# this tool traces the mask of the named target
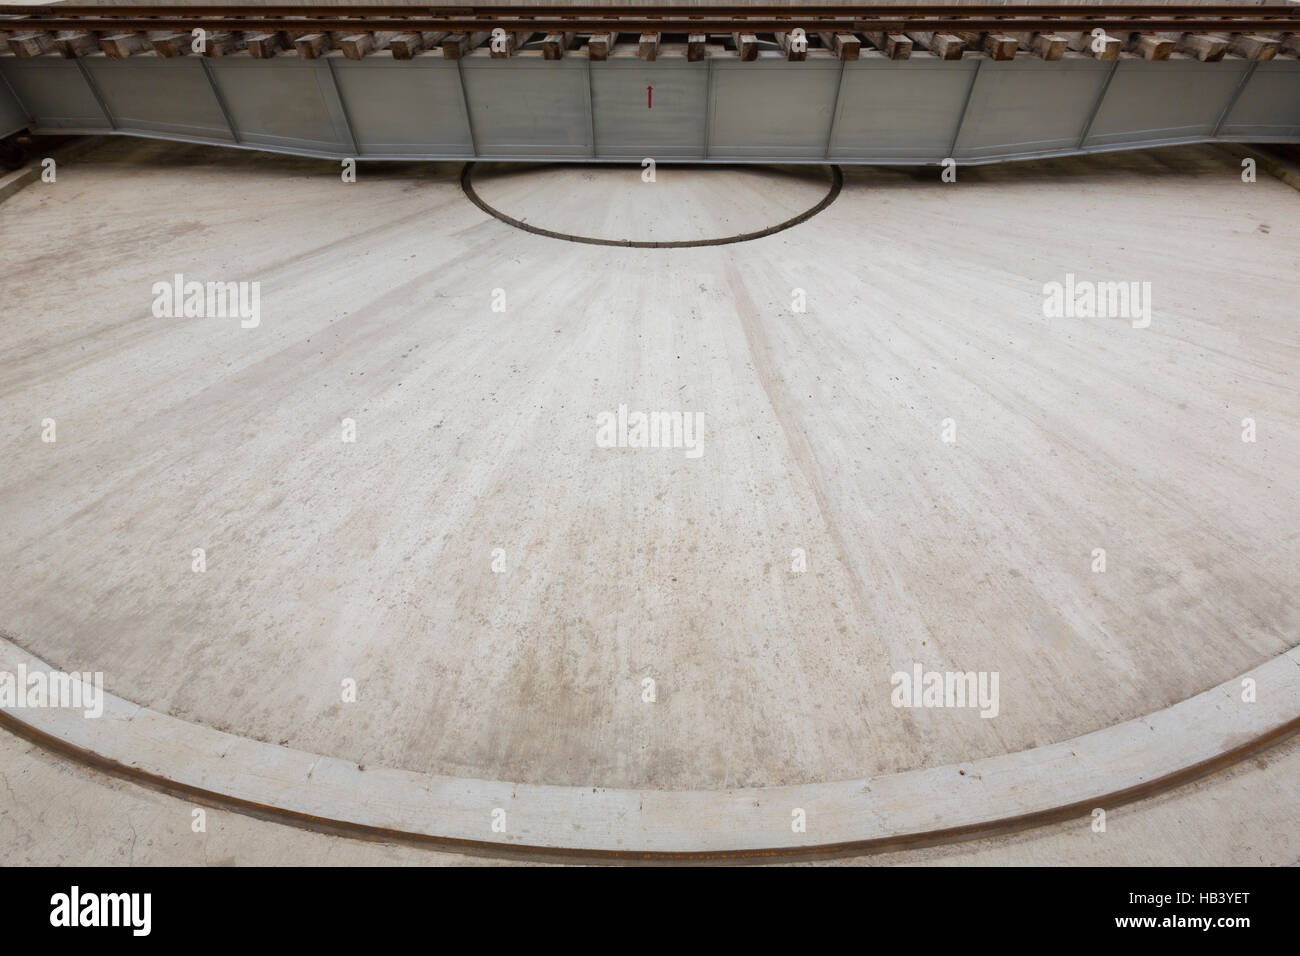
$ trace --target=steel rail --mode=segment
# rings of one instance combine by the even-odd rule
[[[218,809],[312,831],[369,842],[395,843],[424,849],[506,859],[643,864],[658,863],[757,863],[816,858],[837,859],[937,846],[979,838],[1003,836],[1090,816],[1095,807],[1119,807],[1157,796],[1223,770],[1279,744],[1300,732],[1300,716],[1209,758],[1134,785],[1052,807],[926,831],[901,833],[889,836],[804,846],[732,850],[668,851],[657,850],[568,848],[525,843],[513,844],[434,835],[309,814],[176,780],[105,756],[36,727],[7,710],[0,710],[0,728],[85,770],[95,771],[166,795]]]
[[[130,31],[209,29],[277,31],[310,29],[315,31],[402,30],[474,32],[500,27],[510,30],[605,32],[722,33],[740,30],[767,32],[803,27],[845,32],[878,31],[1032,31],[1108,29],[1119,31],[1238,32],[1300,32],[1300,10],[1287,18],[1180,19],[1114,18],[1095,14],[1052,18],[818,18],[803,14],[740,18],[694,19],[666,16],[616,17],[575,17],[499,15],[382,17],[301,16],[297,17],[239,17],[203,15],[115,18],[44,17],[0,18],[0,29],[11,32],[39,30]]]
[[[1211,5],[1127,4],[1099,4],[1087,7],[1060,4],[972,5],[949,4],[893,6],[838,4],[795,6],[788,4],[752,5],[721,4],[684,7],[659,4],[621,5],[617,7],[590,5],[464,5],[362,4],[316,7],[306,4],[270,5],[186,4],[110,5],[36,4],[11,6],[11,10],[27,13],[97,16],[107,15],[143,16],[190,13],[219,13],[232,16],[285,16],[322,15],[322,11],[356,16],[484,15],[591,14],[620,16],[663,15],[665,11],[692,17],[760,15],[779,13],[810,13],[814,15],[868,17],[957,15],[986,16],[1061,15],[1097,13],[1112,16],[1294,16],[1294,6],[1287,4],[1248,5],[1243,3]]]
[[[604,7],[403,6],[367,5],[340,7],[282,6],[80,6],[34,5],[3,8],[0,29],[47,30],[182,30],[190,28],[280,30],[304,28],[323,31],[370,30],[426,30],[477,31],[499,27],[560,32],[575,31],[717,32],[786,30],[798,26],[853,32],[921,30],[1020,31],[1107,28],[1118,30],[1176,30],[1180,32],[1300,30],[1300,7],[1279,5],[1257,6],[1222,5],[1206,6],[1112,5],[1095,7],[1036,5],[1019,7],[928,5],[912,7],[880,7],[849,5],[808,6]]]
[[[480,196],[473,184],[472,174],[476,161],[463,164],[460,180],[461,187],[466,196],[482,211],[505,224],[522,231],[548,238],[583,244],[629,248],[673,249],[728,245],[764,238],[800,225],[825,210],[837,199],[844,185],[843,169],[838,165],[830,164],[830,189],[817,204],[788,219],[760,230],[723,237],[688,240],[649,240],[613,239],[565,233],[539,227],[515,218],[493,206]]]

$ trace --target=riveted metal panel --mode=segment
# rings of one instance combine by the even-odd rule
[[[325,59],[306,60],[295,57],[264,59],[226,56],[207,59],[213,78],[235,126],[240,142],[314,154],[350,155],[354,150],[328,63]]]
[[[1150,61],[1135,59],[1121,60],[1085,143],[1085,147],[1141,146],[1210,139],[1223,111],[1234,95],[1250,62],[1234,58],[1217,63],[1203,63],[1193,59]]]
[[[0,136],[7,136],[27,127],[29,123],[28,117],[22,106],[11,91],[7,83],[0,74]]]
[[[503,59],[495,59],[477,52],[459,61],[468,105],[471,127],[479,156],[490,158],[590,158],[593,154],[589,83],[586,58],[574,56],[547,62],[539,56],[525,54]]]
[[[0,56],[0,71],[39,129],[48,131],[85,132],[99,132],[111,129],[111,125],[87,83],[77,62],[57,56],[26,58]]]
[[[839,60],[829,57],[793,62],[772,53],[751,62],[720,58],[714,61],[713,96],[710,112],[709,156],[713,158],[765,158],[772,161],[824,158],[842,69]]]
[[[1111,68],[1111,63],[1074,53],[1059,61],[1048,61],[1022,53],[1011,61],[984,61],[976,80],[954,154],[957,159],[989,160],[1076,150],[1085,121],[1098,99]]]
[[[372,158],[428,155],[470,157],[474,155],[457,61],[444,59],[440,52],[435,55],[419,55],[408,61],[399,61],[382,52],[359,61],[333,59],[340,95],[361,155]]]
[[[198,57],[186,56],[171,60],[158,57],[138,56],[125,60],[112,60],[105,57],[87,57],[84,63],[119,130],[174,134],[180,137],[228,142],[232,141],[228,126]]]
[[[691,62],[681,58],[652,62],[630,57],[619,57],[591,64],[591,83],[596,135],[596,156],[610,158],[700,159],[704,157],[707,110],[708,61]]]
[[[1230,111],[1220,130],[1220,137],[1243,140],[1295,142],[1300,136],[1300,60],[1275,60],[1258,63],[1251,79]]]
[[[937,162],[948,155],[976,65],[976,58],[949,61],[920,53],[907,60],[891,60],[880,55],[864,54],[862,59],[845,63],[829,157],[849,161],[862,157],[895,162]]]
[[[1201,62],[1187,57],[1155,63],[1129,57],[1108,64],[1074,54],[1053,63],[1022,55],[1008,62],[973,56],[946,62],[923,53],[895,62],[869,50],[859,61],[841,61],[819,50],[800,64],[768,51],[752,63],[722,55],[694,63],[671,55],[650,63],[624,55],[591,65],[579,50],[553,62],[530,50],[499,60],[480,50],[456,62],[434,54],[400,62],[381,52],[353,62],[336,53],[314,61],[286,55],[262,61],[248,56],[163,58],[147,55],[127,59],[0,56],[0,73],[17,104],[0,102],[0,126],[54,132],[116,132],[223,143],[254,147],[303,155],[384,158],[553,160],[560,159],[792,162],[890,163],[937,162],[953,151],[967,163],[1216,139],[1300,142],[1300,64],[1293,60]],[[645,99],[647,86],[654,86],[653,105]]]

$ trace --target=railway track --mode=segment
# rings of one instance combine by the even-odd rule
[[[515,160],[660,158],[673,161],[936,162],[948,156],[973,162],[1208,140],[1295,142],[1300,135],[1296,90],[1300,79],[1300,6],[920,6],[903,8],[850,5],[661,7],[347,6],[43,6],[0,7],[0,131],[140,133],[329,157]],[[1186,76],[1177,84],[1147,79],[1148,69]],[[1016,75],[995,92],[990,86],[1004,70]],[[1046,83],[1041,61],[1059,63]],[[761,117],[786,116],[778,130]]]
[[[851,5],[800,6],[610,7],[578,6],[426,6],[361,5],[338,7],[220,5],[204,6],[113,6],[37,5],[10,7],[0,22],[12,21],[11,29],[42,30],[159,30],[201,28],[219,30],[289,30],[307,28],[329,31],[362,30],[471,31],[607,31],[682,33],[789,30],[799,27],[809,30],[906,32],[911,31],[1074,31],[1095,29],[1192,33],[1300,30],[1300,8],[1281,4],[1260,6],[1221,5],[1205,6],[1110,5],[1094,7],[1039,5],[1014,7],[925,5],[904,8]]]
[[[192,50],[210,56],[244,53],[263,59],[288,51],[310,60],[336,49],[352,60],[385,50],[397,60],[437,51],[454,60],[487,46],[493,56],[509,57],[531,44],[547,59],[561,59],[566,50],[583,48],[590,60],[605,60],[622,36],[637,40],[641,59],[657,60],[662,39],[665,49],[685,41],[683,51],[690,61],[721,53],[755,60],[762,44],[778,47],[791,60],[805,60],[810,50],[824,50],[849,61],[872,49],[892,59],[908,59],[914,47],[945,59],[959,59],[967,50],[1005,61],[1024,51],[1050,61],[1062,59],[1068,50],[1113,61],[1126,52],[1153,61],[1184,53],[1209,62],[1231,55],[1253,60],[1300,54],[1300,9],[1288,5],[1242,6],[955,6],[927,5],[903,8],[848,5],[808,6],[607,7],[403,6],[373,5],[321,8],[298,6],[125,6],[29,5],[0,16],[0,54],[34,57],[58,53],[69,59],[99,53],[118,60],[145,51],[172,58],[190,51],[189,37],[198,29],[214,35],[215,43]]]

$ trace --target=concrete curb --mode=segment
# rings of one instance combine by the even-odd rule
[[[0,177],[0,202],[3,202],[28,185],[39,180],[42,171],[41,160],[36,160],[19,169]],[[68,143],[52,151],[50,155],[58,162],[63,162],[82,154],[102,144],[106,139],[101,136],[91,136]]]
[[[324,832],[465,851],[633,861],[760,861],[773,858],[872,852],[960,839],[1081,816],[1150,795],[1214,770],[1300,730],[1300,646],[1248,672],[1169,708],[1060,743],[964,763],[856,780],[759,789],[673,792],[523,784],[374,768],[223,733],[106,694],[103,717],[87,720],[80,710],[3,707],[0,723],[13,732],[81,763],[184,798]],[[0,640],[0,672],[49,671],[47,665],[7,640]],[[1243,703],[1241,681],[1248,676],[1256,681],[1257,703]],[[807,818],[806,831],[793,832],[798,810]]]

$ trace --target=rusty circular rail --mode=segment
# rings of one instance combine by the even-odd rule
[[[472,181],[472,171],[476,163],[468,162],[463,166],[460,178],[461,187],[468,198],[481,210],[505,224],[529,233],[555,239],[584,244],[630,248],[691,248],[727,245],[759,239],[787,230],[810,219],[830,206],[840,194],[844,182],[843,171],[839,165],[830,165],[831,186],[827,194],[816,205],[789,219],[761,230],[727,237],[689,240],[667,240],[661,241],[608,239],[568,234],[542,228],[514,218],[490,205],[475,190]]]
[[[1227,768],[1300,734],[1300,716],[1209,758],[1135,785],[1038,811],[1009,815],[982,822],[888,837],[801,846],[732,850],[673,851],[596,849],[501,843],[444,836],[377,826],[297,811],[189,784],[115,760],[47,732],[6,711],[0,709],[0,729],[82,767],[167,795],[216,809],[332,836],[482,857],[535,862],[626,864],[754,864],[849,858],[945,845],[966,840],[1008,835],[1087,816],[1095,806],[1117,807],[1154,797]]]

